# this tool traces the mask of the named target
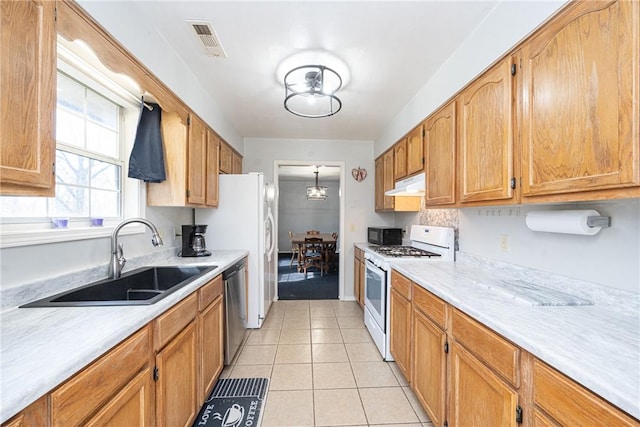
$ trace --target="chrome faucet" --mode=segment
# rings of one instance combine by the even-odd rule
[[[111,237],[111,258],[109,266],[109,278],[115,279],[120,277],[123,268],[126,262],[123,251],[123,245],[118,243],[118,234],[121,228],[128,224],[137,222],[146,225],[152,232],[152,238],[151,242],[155,248],[156,247],[163,244],[162,238],[154,224],[143,218],[131,218],[123,221],[114,228]]]

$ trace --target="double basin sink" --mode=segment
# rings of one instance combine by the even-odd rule
[[[213,271],[218,266],[154,266],[150,267],[142,267],[123,274],[120,278],[102,280],[26,304],[20,307],[63,307],[96,306],[145,305],[153,304],[209,272]]]

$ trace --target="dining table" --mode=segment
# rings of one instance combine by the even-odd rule
[[[304,245],[306,238],[318,238],[322,239],[323,253],[326,253],[326,247],[332,244],[336,245],[336,238],[330,233],[322,233],[316,234],[301,232],[303,233],[293,233],[290,240],[291,240],[292,245],[297,245],[299,251],[302,250],[302,245]],[[297,260],[298,266],[298,270],[300,267],[300,256]]]

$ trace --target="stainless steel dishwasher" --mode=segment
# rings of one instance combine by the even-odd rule
[[[246,331],[246,289],[245,285],[246,269],[246,258],[229,268],[223,273],[225,308],[226,325],[225,332],[225,341],[224,364],[229,365],[236,354],[245,337]]]

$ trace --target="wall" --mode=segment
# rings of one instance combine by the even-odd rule
[[[102,265],[108,266],[110,258],[110,237],[102,238],[0,249],[0,286],[4,288],[36,281],[59,275]],[[145,234],[125,235],[118,239],[124,246],[125,257],[139,256],[155,250],[161,250],[171,246],[180,247],[182,242],[178,239],[173,240],[173,228],[182,224],[191,224],[191,209],[183,208],[157,208],[147,207],[145,217],[155,224],[163,238],[164,246],[157,249],[151,245],[151,233],[145,228]]]
[[[563,0],[551,0],[547,1],[500,1],[488,16],[469,36],[456,51],[426,83],[417,93],[415,97],[397,114],[374,143],[374,155],[377,157],[415,126],[423,120],[496,60],[523,39],[565,3]],[[419,54],[428,54],[429,43],[425,43],[426,51]]]
[[[278,199],[278,233],[279,251],[290,251],[288,231],[301,232],[312,229],[327,233],[338,232],[340,228],[339,182],[322,180],[320,176],[319,184],[328,187],[328,196],[326,200],[320,201],[311,201],[306,199],[306,187],[314,184],[313,179],[279,180]]]
[[[269,181],[274,179],[274,161],[310,161],[317,163],[332,161],[344,162],[346,168],[343,198],[345,205],[344,229],[339,232],[340,236],[339,242],[343,256],[344,264],[341,268],[341,285],[343,289],[342,298],[353,299],[353,243],[366,241],[366,228],[370,225],[393,225],[394,214],[377,214],[374,210],[374,189],[375,185],[373,149],[373,141],[313,140],[245,138],[245,155],[243,163],[243,172],[263,172]],[[360,183],[351,178],[351,169],[359,167],[367,169],[368,177]],[[279,246],[283,247],[283,242],[279,241]]]
[[[123,2],[123,4],[106,1],[77,0],[81,7],[86,11],[145,66],[166,85],[224,139],[243,155],[243,147],[242,138],[223,116],[215,100],[202,86],[197,80],[188,66],[165,40],[150,24],[139,8],[146,7],[152,7],[152,3]],[[148,42],[153,39],[153,43]]]
[[[640,199],[601,202],[581,203],[493,208],[468,208],[460,209],[460,238],[459,247],[461,251],[500,261],[521,265],[636,293],[640,293]],[[536,232],[529,230],[525,223],[526,213],[532,210],[555,210],[557,209],[596,209],[601,215],[612,216],[612,227],[601,230],[598,234],[591,236]],[[508,252],[502,252],[500,248],[500,238],[503,234],[508,240]]]

